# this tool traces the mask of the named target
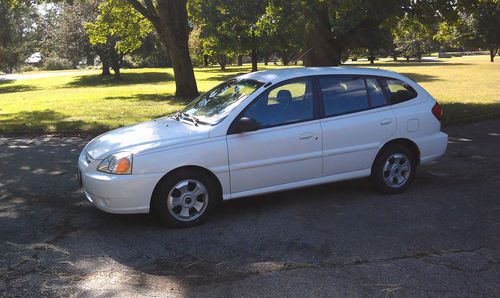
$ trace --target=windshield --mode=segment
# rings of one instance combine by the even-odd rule
[[[200,123],[207,123],[211,125],[217,124],[219,122],[231,112],[240,102],[246,98],[261,86],[263,83],[253,80],[238,80],[234,79],[225,82],[219,85],[197,98],[182,110],[182,113],[199,119]]]

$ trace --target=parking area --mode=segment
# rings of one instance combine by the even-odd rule
[[[0,296],[54,295],[113,296],[267,296],[278,293],[288,296],[329,296],[333,293],[344,296],[499,296],[500,289],[500,120],[490,120],[477,123],[446,127],[451,139],[445,158],[420,168],[414,183],[407,193],[389,196],[376,193],[364,179],[325,185],[232,201],[223,204],[204,225],[187,229],[168,229],[146,215],[112,215],[101,212],[85,201],[78,188],[74,173],[77,156],[87,141],[88,137],[38,137],[0,138]]]

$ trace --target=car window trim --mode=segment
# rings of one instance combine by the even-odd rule
[[[318,107],[318,103],[319,101],[315,84],[315,76],[303,76],[285,80],[278,83],[270,85],[267,89],[264,90],[251,101],[234,119],[228,128],[227,135],[239,134],[235,129],[235,124],[254,103],[263,95],[267,93],[268,94],[273,90],[281,86],[292,83],[295,81],[305,81],[309,80],[312,84],[313,100],[313,117],[305,119],[268,126],[264,126],[260,127],[257,131],[282,126],[291,125],[299,123],[312,121],[320,119],[320,115]]]

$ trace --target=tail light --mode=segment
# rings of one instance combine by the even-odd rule
[[[432,112],[435,117],[436,117],[440,122],[443,114],[441,106],[436,102],[432,109]]]

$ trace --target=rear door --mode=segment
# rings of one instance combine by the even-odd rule
[[[327,176],[369,169],[376,153],[385,140],[396,132],[396,121],[395,116],[382,88],[380,80],[375,77],[333,76],[319,77],[320,101],[323,118],[321,122],[323,137],[323,175]]]

